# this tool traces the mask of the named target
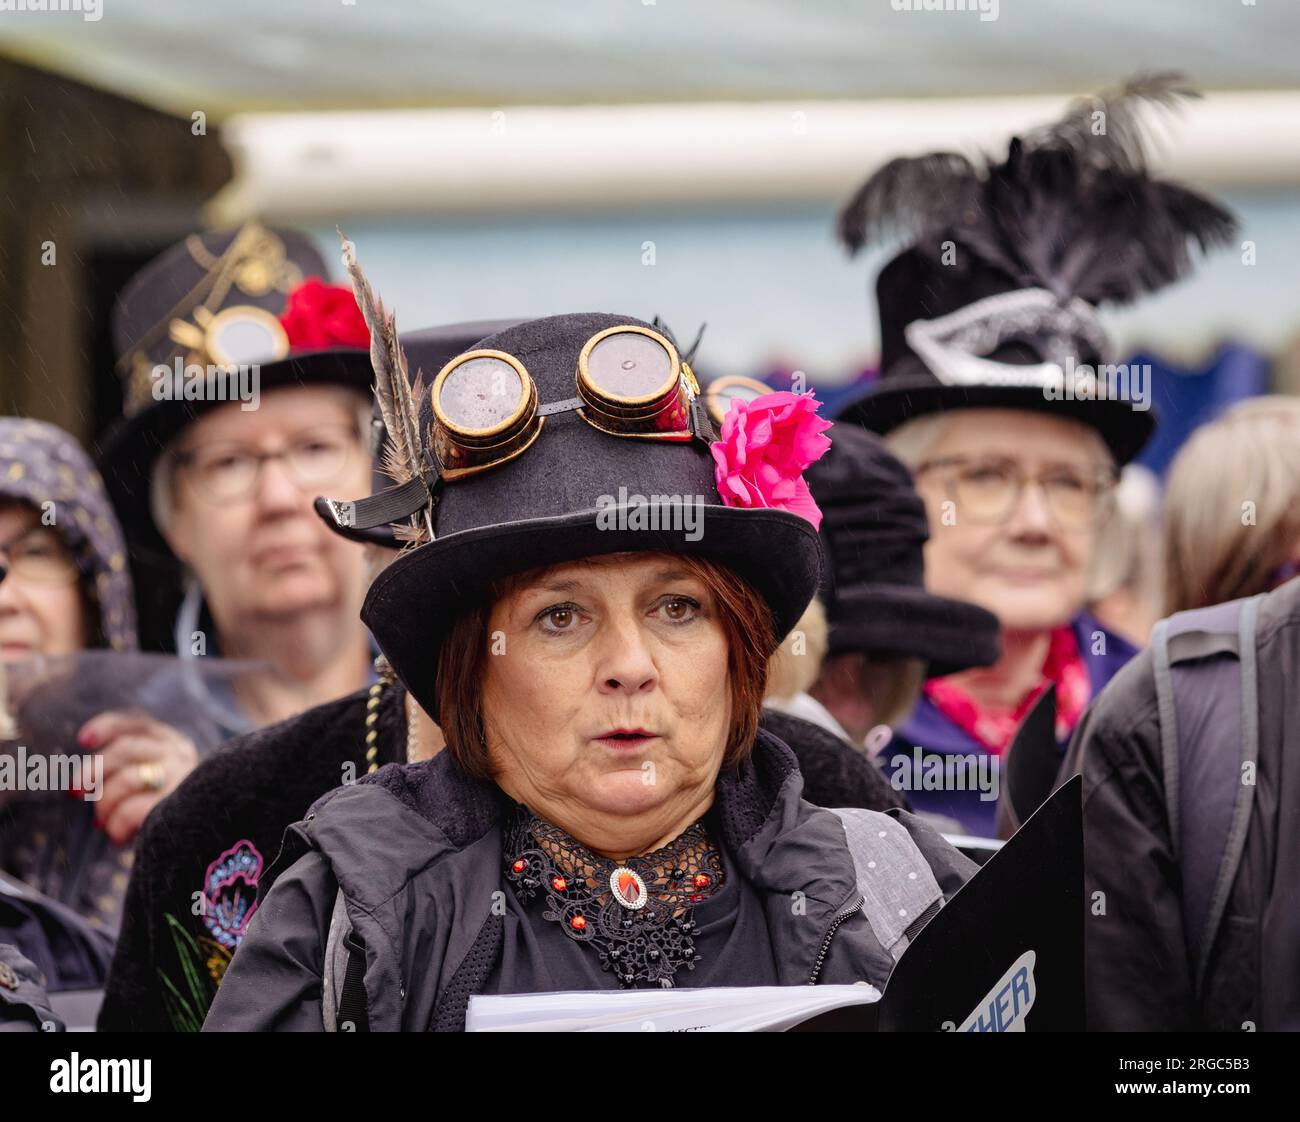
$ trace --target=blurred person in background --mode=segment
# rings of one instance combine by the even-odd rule
[[[843,416],[881,434],[914,475],[927,507],[931,535],[925,555],[926,585],[935,594],[968,599],[996,614],[1001,625],[1001,656],[993,666],[926,682],[921,703],[898,731],[898,741],[967,770],[961,786],[922,792],[906,777],[918,809],[950,817],[966,832],[994,837],[999,760],[1024,717],[1049,686],[1055,686],[1057,739],[1061,750],[1088,702],[1135,652],[1084,611],[1099,527],[1109,511],[1118,468],[1137,454],[1155,425],[1139,372],[1113,368],[1103,381],[1108,345],[1095,305],[1127,302],[1177,279],[1191,268],[1190,240],[1204,248],[1225,242],[1235,229],[1231,216],[1212,201],[1181,187],[1151,179],[1145,170],[1139,115],[1145,102],[1167,103],[1183,91],[1170,79],[1139,79],[1115,95],[1079,103],[1060,122],[1012,140],[1006,160],[980,168],[955,152],[896,159],[869,179],[841,213],[841,235],[852,250],[892,229],[904,229],[914,241],[883,268],[876,285],[882,332],[882,378]],[[1108,124],[1101,136],[1091,128],[1098,112]]]
[[[349,288],[322,283],[325,270],[320,254],[300,235],[249,224],[236,231],[193,235],[149,263],[119,294],[113,329],[125,391],[125,417],[106,438],[101,464],[134,557],[152,581],[176,580],[184,567],[185,595],[174,623],[174,648],[183,660],[218,655],[249,664],[227,691],[196,684],[204,704],[230,736],[288,718],[314,705],[355,691],[372,679],[370,643],[357,615],[367,582],[363,548],[329,533],[312,511],[313,497],[334,487],[363,491],[370,478],[369,334]]]
[[[200,767],[144,825],[127,894],[126,914],[98,1021],[100,1031],[198,1031],[258,903],[259,882],[278,852],[284,831],[321,795],[386,765],[430,758],[443,747],[442,735],[381,658],[376,660],[376,680],[369,686],[310,709],[289,720],[236,738]],[[457,324],[408,333],[402,336],[412,380],[422,372],[427,386],[447,360],[508,323],[503,321]],[[362,531],[340,522],[323,498],[316,501],[314,514],[326,531],[366,552],[370,580],[394,558],[403,543],[387,525]],[[372,489],[377,492],[395,483],[383,470],[387,444],[383,421],[376,410]]]
[[[1300,794],[1294,765],[1293,702],[1300,680],[1300,517],[1300,400],[1267,396],[1240,403],[1193,433],[1170,467],[1165,504],[1166,593],[1172,615],[1154,628],[1151,648],[1129,664],[1083,717],[1063,767],[1063,775],[1083,774],[1087,892],[1104,907],[1090,909],[1084,935],[1088,1026],[1101,1030],[1300,1030],[1300,866]]]
[[[51,688],[39,704],[47,710],[73,710],[91,693],[117,694],[86,678],[93,670],[72,671],[68,684],[58,684],[66,658],[87,649],[126,653],[136,649],[135,612],[122,535],[98,473],[73,437],[52,425],[30,419],[0,418],[0,660],[36,679],[50,666]],[[25,707],[15,733],[28,749],[47,748],[68,755],[95,751],[104,768],[100,788],[81,802],[82,792],[0,792],[0,868],[109,933],[116,931],[131,861],[131,844],[146,816],[196,765],[200,751],[192,737],[137,707],[107,707],[75,730],[75,742],[51,744],[50,720],[33,704]]]
[[[1171,464],[1166,483],[1164,526],[1164,612],[1169,614],[1246,597],[1270,590],[1300,573],[1300,399],[1270,396],[1243,401],[1194,431]]]

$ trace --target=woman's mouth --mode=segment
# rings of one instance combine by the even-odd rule
[[[613,750],[634,751],[644,747],[657,738],[657,734],[642,728],[616,728],[600,734],[592,739]]]

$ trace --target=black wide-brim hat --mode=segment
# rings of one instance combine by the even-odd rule
[[[285,311],[289,294],[306,279],[329,277],[324,259],[309,238],[295,232],[250,224],[237,230],[211,231],[192,236],[161,253],[135,275],[118,296],[112,315],[112,333],[124,389],[124,415],[99,442],[99,465],[135,560],[171,568],[177,564],[154,522],[150,508],[150,478],[159,457],[168,444],[205,413],[233,404],[230,400],[155,400],[139,371],[185,359],[189,349],[171,337],[170,324],[192,320],[195,303],[205,303],[214,315],[236,306],[250,306],[277,318]],[[369,398],[374,377],[367,347],[352,345],[295,348],[286,356],[258,363],[258,394],[286,388],[327,385],[350,388]]]
[[[438,719],[436,682],[441,648],[458,615],[486,594],[493,582],[531,569],[616,553],[663,551],[711,560],[728,566],[752,586],[772,610],[777,641],[791,631],[816,592],[822,562],[818,535],[809,522],[783,510],[729,508],[719,497],[713,459],[702,441],[672,442],[617,437],[595,429],[571,411],[548,416],[536,441],[522,455],[503,465],[443,486],[434,509],[434,540],[397,557],[372,583],[361,616],[400,678],[432,719]],[[608,314],[575,314],[530,321],[481,340],[472,348],[502,351],[522,362],[535,382],[540,406],[573,398],[579,353],[593,334],[620,325],[651,327],[635,318]],[[639,529],[625,519],[658,495],[702,500],[698,540],[689,540],[687,528]],[[421,429],[427,432],[432,416],[427,394],[421,408]]]
[[[1136,409],[1131,401],[1101,397],[1048,399],[1042,387],[1027,385],[945,383],[907,343],[904,332],[915,321],[937,320],[988,297],[1017,291],[1017,285],[999,270],[977,261],[963,269],[941,264],[914,247],[899,254],[882,269],[876,287],[882,337],[880,378],[865,394],[841,408],[837,419],[857,423],[882,436],[918,417],[955,410],[978,408],[1025,410],[1081,422],[1099,433],[1119,466],[1130,462],[1141,450],[1155,429],[1156,419],[1151,409]],[[1009,381],[1015,376],[1015,368],[1041,363],[1049,358],[1044,345],[1060,340],[1030,335],[1001,344],[978,356],[1004,366]],[[1095,367],[1106,360],[1080,340],[1070,340],[1080,363]]]
[[[826,560],[821,591],[829,625],[829,653],[861,653],[869,657],[904,656],[920,658],[928,664],[927,676],[937,677],[996,662],[1001,652],[998,618],[978,605],[929,593],[924,586],[924,546],[929,536],[926,508],[907,469],[875,435],[843,421],[825,433],[831,440],[830,450],[807,470],[806,477],[812,496],[823,512],[821,532]]]
[[[998,618],[976,604],[927,593],[924,588],[904,585],[868,585],[839,594],[829,634],[829,654],[860,652],[876,656],[895,655],[923,659],[927,664],[926,677],[939,677],[995,663],[1000,656]]]

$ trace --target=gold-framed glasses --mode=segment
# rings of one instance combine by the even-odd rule
[[[1018,507],[1026,487],[1031,483],[1038,487],[1053,518],[1063,527],[1082,528],[1098,523],[1111,507],[1117,474],[1113,467],[1087,467],[1064,464],[1049,465],[1032,475],[1015,459],[994,456],[984,457],[950,456],[927,461],[919,466],[914,473],[918,480],[925,474],[937,474],[945,489],[945,496],[957,502],[958,516],[980,524],[999,524],[1007,520]]]
[[[338,423],[318,426],[293,434],[278,451],[267,451],[235,441],[216,441],[173,453],[176,466],[193,491],[203,500],[215,504],[244,501],[255,492],[263,464],[273,460],[282,462],[287,475],[298,489],[313,494],[339,480],[364,452],[364,441],[356,425]]]

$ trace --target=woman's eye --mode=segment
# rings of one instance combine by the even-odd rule
[[[701,606],[691,598],[683,597],[673,597],[661,603],[660,610],[666,620],[675,623],[683,623],[695,618]]]
[[[576,607],[569,605],[562,605],[546,609],[538,615],[538,619],[544,631],[552,633],[566,632],[574,630],[578,620],[578,613]]]

